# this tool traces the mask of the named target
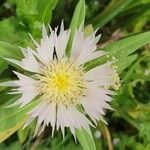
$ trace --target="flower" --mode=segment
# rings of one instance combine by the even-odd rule
[[[57,35],[58,27],[53,30],[50,28],[51,33],[49,36],[46,30],[45,26],[43,26],[42,31],[42,38],[39,44],[31,37],[37,49],[34,50],[30,48],[22,49],[23,57],[24,57],[21,61],[8,58],[7,60],[21,67],[26,72],[31,75],[26,75],[18,72],[14,72],[20,80],[10,81],[0,84],[6,86],[12,86],[13,90],[10,94],[21,94],[21,97],[12,105],[20,105],[20,107],[24,107],[27,104],[36,99],[39,99],[39,103],[30,111],[28,112],[29,118],[24,127],[28,126],[34,119],[37,119],[37,123],[35,131],[35,135],[40,134],[44,129],[44,128],[50,124],[52,128],[52,136],[54,133],[55,129],[61,129],[63,137],[65,133],[65,127],[69,127],[71,132],[75,137],[75,129],[79,129],[83,128],[89,131],[90,125],[92,126],[91,120],[96,124],[97,120],[105,121],[102,116],[105,114],[105,109],[111,109],[110,105],[106,102],[110,102],[112,100],[111,95],[115,93],[109,89],[118,87],[119,81],[118,75],[111,61],[96,67],[88,71],[85,70],[84,65],[87,62],[98,57],[105,55],[104,51],[96,51],[98,41],[100,36],[95,36],[96,31],[85,38],[84,33],[81,27],[75,32],[73,39],[70,57],[66,56],[65,52],[68,42],[70,34],[70,30],[64,30],[64,26],[62,21],[59,34]],[[83,111],[79,110],[80,105]],[[87,119],[87,115],[89,116]],[[88,118],[92,118],[89,120]]]

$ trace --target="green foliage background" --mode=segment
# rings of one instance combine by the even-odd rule
[[[28,33],[32,34],[34,38],[38,40],[41,36],[40,30],[43,24],[47,24],[50,23],[52,27],[58,26],[63,18],[66,26],[72,29],[70,40],[71,44],[73,34],[83,20],[85,20],[86,30],[87,33],[94,29],[99,28],[99,33],[102,33],[102,37],[99,43],[99,49],[109,52],[109,60],[115,57],[117,60],[116,64],[121,78],[122,84],[121,88],[114,97],[111,105],[117,111],[107,111],[107,115],[105,116],[108,126],[99,121],[97,127],[92,129],[93,138],[84,131],[77,131],[77,143],[75,143],[73,137],[67,129],[64,141],[60,132],[55,133],[54,139],[52,138],[47,129],[42,135],[37,138],[32,138],[35,125],[34,123],[24,130],[20,129],[25,119],[25,113],[35,105],[35,103],[31,103],[22,109],[4,107],[17,99],[17,96],[7,95],[5,94],[10,90],[7,88],[0,87],[0,149],[5,150],[48,150],[78,150],[82,149],[87,150],[113,150],[150,150],[150,30],[150,0],[87,0],[83,0],[1,0],[0,2],[0,82],[15,78],[15,77],[11,70],[16,68],[2,58],[9,57],[21,59],[22,55],[18,46],[24,47],[29,46],[34,47],[28,34]],[[107,61],[108,58],[104,57],[87,63],[84,67],[88,70]],[[67,53],[69,56],[69,49],[70,45],[67,46]]]

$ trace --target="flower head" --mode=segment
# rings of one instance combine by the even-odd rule
[[[35,134],[40,134],[44,129],[44,128],[50,124],[52,127],[52,135],[55,129],[59,129],[60,128],[64,136],[65,127],[69,127],[71,132],[75,137],[75,129],[83,128],[89,131],[89,126],[92,125],[91,121],[87,118],[87,114],[95,124],[98,119],[104,121],[102,116],[105,114],[104,109],[112,109],[107,102],[111,101],[111,96],[114,92],[108,89],[111,88],[117,88],[119,84],[119,79],[117,74],[113,66],[113,62],[108,62],[92,69],[88,71],[85,70],[84,65],[87,62],[91,60],[104,55],[105,53],[102,51],[96,51],[97,46],[96,45],[100,37],[96,37],[94,32],[86,38],[84,35],[84,33],[80,27],[75,33],[72,45],[71,52],[71,56],[67,57],[65,53],[70,33],[70,30],[64,30],[64,26],[62,22],[58,36],[57,34],[57,27],[54,31],[50,28],[51,33],[49,36],[45,28],[43,25],[42,38],[39,44],[32,38],[33,41],[36,47],[35,51],[30,48],[22,49],[22,51],[24,58],[20,61],[12,59],[6,59],[9,61],[16,64],[25,70],[25,72],[29,72],[33,74],[27,75],[16,72],[13,72],[18,76],[19,80],[15,81],[9,81],[1,84],[5,86],[10,86],[14,87],[11,93],[14,94],[21,94],[21,97],[12,105],[20,105],[23,107],[35,99],[39,99],[39,103],[29,112],[29,118],[25,125],[25,128],[32,121],[37,118],[37,124]],[[78,106],[82,106],[84,112],[79,111]]]

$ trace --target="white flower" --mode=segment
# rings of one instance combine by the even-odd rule
[[[28,76],[17,72],[13,72],[18,76],[19,80],[15,81],[9,81],[1,84],[1,86],[10,86],[14,87],[12,94],[21,94],[21,97],[12,105],[19,105],[22,107],[29,103],[35,99],[39,99],[39,104],[29,112],[29,119],[26,123],[24,127],[28,125],[35,119],[37,119],[37,125],[35,131],[36,135],[41,133],[44,129],[44,128],[50,124],[52,128],[52,136],[55,129],[61,129],[63,135],[64,137],[65,127],[68,127],[75,137],[75,129],[79,129],[83,128],[89,131],[89,125],[93,125],[87,117],[87,114],[96,125],[96,120],[100,120],[105,121],[102,116],[105,114],[104,109],[112,109],[107,102],[111,102],[111,95],[115,93],[109,90],[110,87],[115,88],[119,82],[118,77],[112,64],[114,62],[108,62],[95,68],[85,72],[83,65],[88,61],[104,55],[104,51],[95,51],[97,47],[96,45],[99,39],[98,37],[95,37],[95,32],[87,37],[84,36],[84,33],[80,27],[78,31],[76,31],[73,40],[70,58],[65,55],[65,51],[67,46],[70,33],[70,30],[64,30],[64,26],[62,22],[58,36],[57,33],[57,27],[54,31],[50,28],[51,33],[52,34],[48,35],[45,27],[43,25],[42,38],[39,44],[32,38],[33,41],[36,47],[35,51],[30,48],[22,49],[22,51],[24,58],[20,61],[12,59],[6,59],[9,61],[19,66],[32,75]],[[83,112],[79,111],[78,106],[82,106]]]

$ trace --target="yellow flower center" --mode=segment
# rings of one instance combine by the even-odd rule
[[[54,86],[58,88],[58,90],[66,92],[64,91],[68,90],[66,89],[69,88],[69,83],[70,83],[69,79],[70,79],[68,75],[66,73],[62,73],[62,75],[60,72],[59,74],[55,74],[52,79],[52,84],[53,82]]]
[[[39,88],[41,92],[42,96],[42,99],[47,101],[51,103],[52,102],[56,103],[57,104],[62,103],[68,105],[76,104],[79,103],[79,102],[81,98],[85,93],[85,85],[86,83],[83,76],[84,73],[82,67],[77,67],[74,62],[66,59],[62,59],[60,60],[55,60],[50,63],[46,66],[44,66],[42,71],[42,75],[39,75],[38,77],[40,81],[39,84]]]

